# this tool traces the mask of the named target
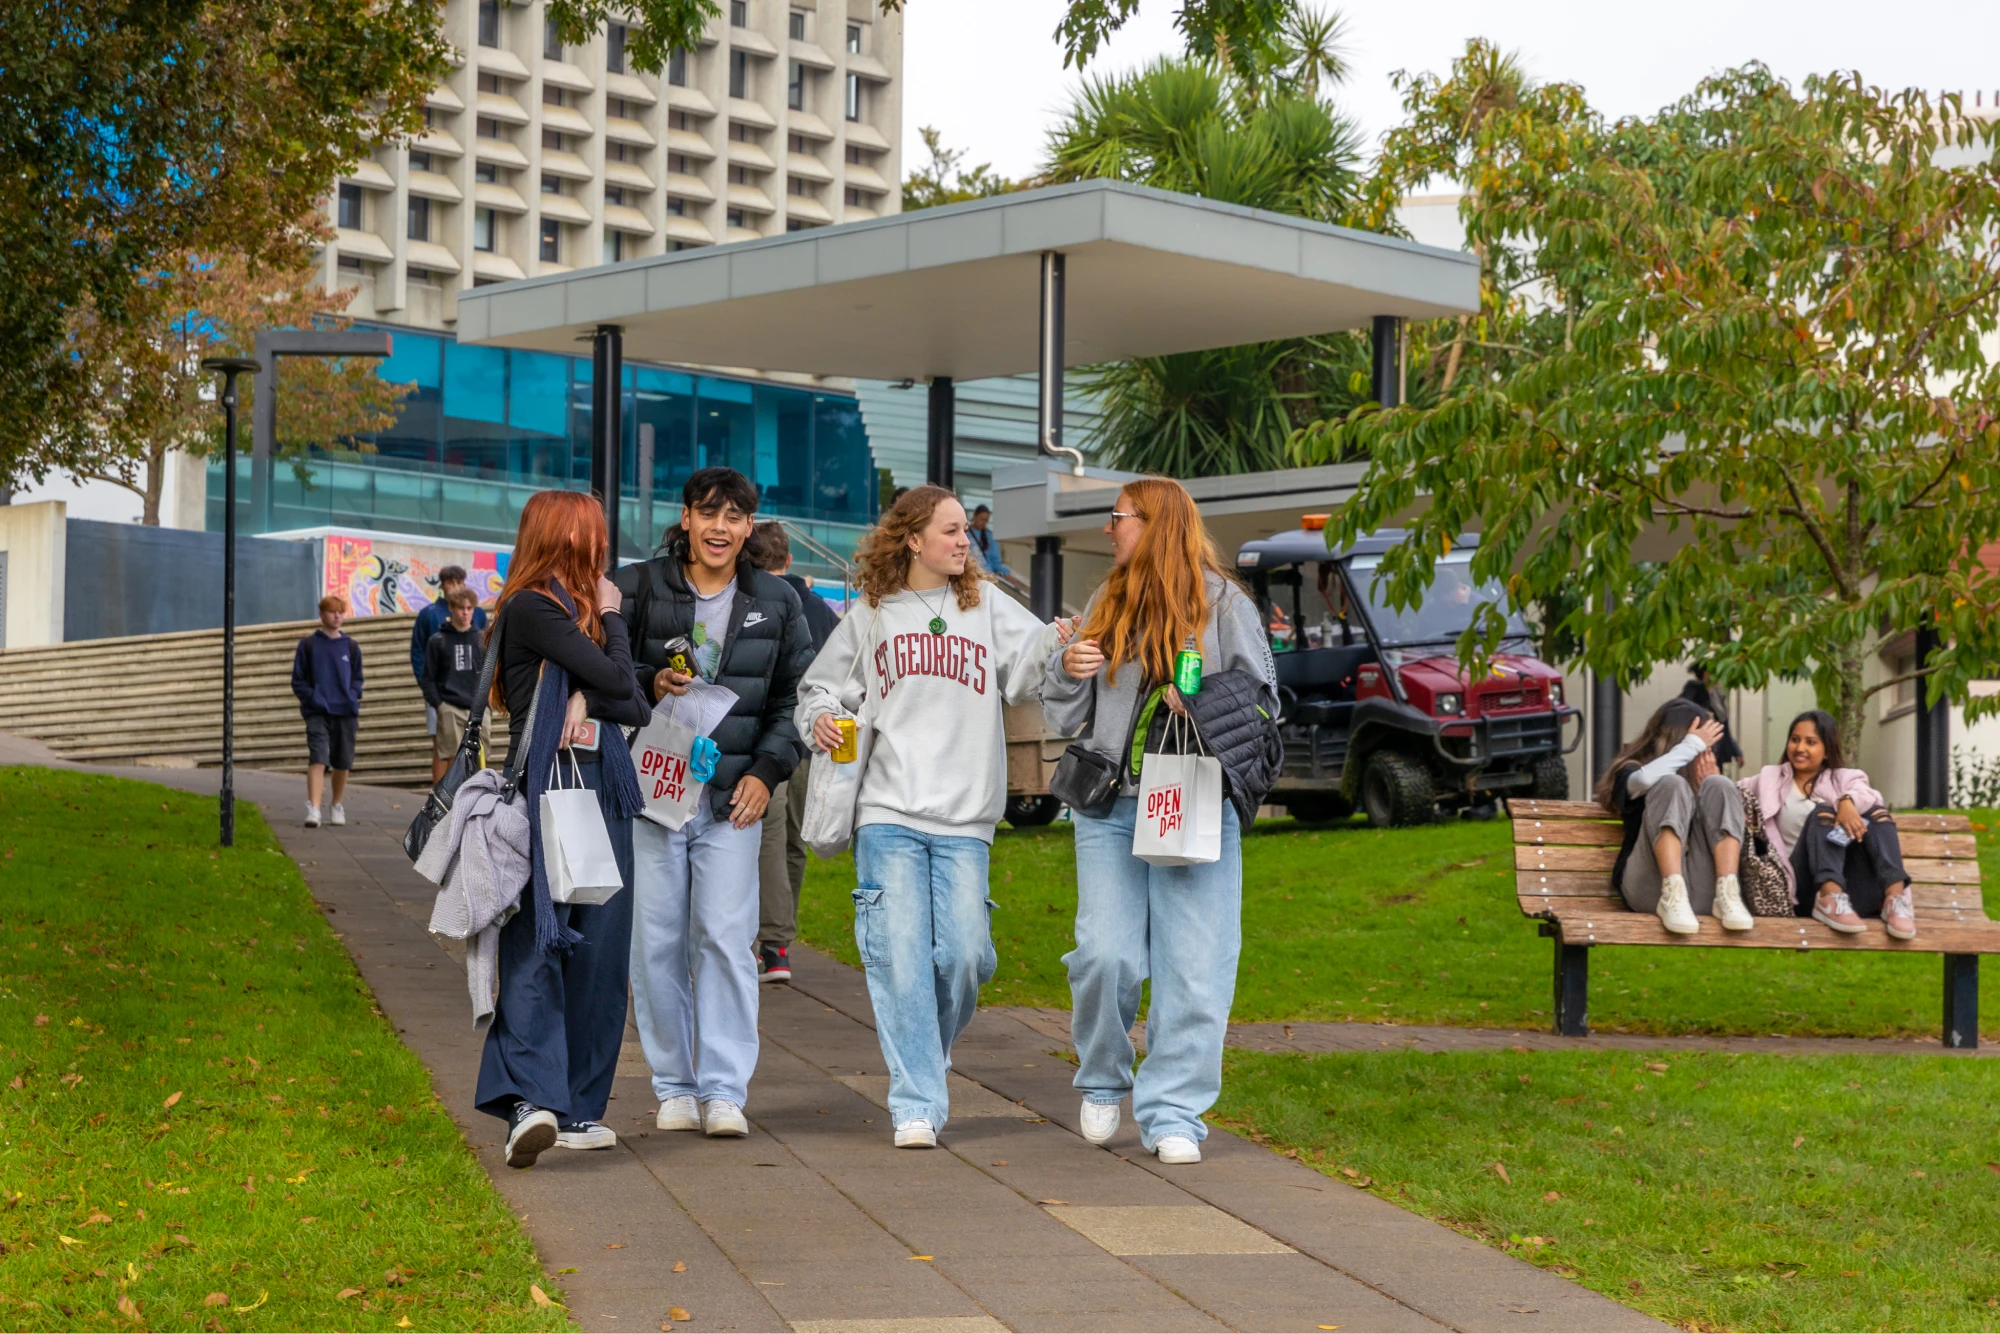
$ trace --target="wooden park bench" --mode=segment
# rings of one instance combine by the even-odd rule
[[[1711,917],[1703,917],[1699,935],[1669,934],[1654,914],[1629,911],[1609,880],[1623,834],[1619,822],[1593,803],[1515,798],[1508,801],[1514,835],[1518,899],[1524,914],[1539,921],[1541,934],[1554,940],[1554,1031],[1563,1036],[1588,1036],[1588,961],[1591,948],[1618,945],[1896,951],[1942,954],[1944,966],[1942,1042],[1947,1048],[1976,1048],[1978,1041],[1978,959],[1983,953],[2000,953],[2000,923],[1989,919],[1982,906],[1976,842],[1964,814],[1903,814],[1895,816],[1919,928],[1917,939],[1905,942],[1890,938],[1878,920],[1868,920],[1861,935],[1842,934],[1810,918],[1758,918],[1751,932],[1727,932]]]

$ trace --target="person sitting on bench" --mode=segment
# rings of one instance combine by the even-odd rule
[[[1611,878],[1631,911],[1656,913],[1667,932],[1691,936],[1701,929],[1697,914],[1711,912],[1727,931],[1750,931],[1755,921],[1741,900],[1737,874],[1744,835],[1744,796],[1737,786],[1719,773],[1713,749],[1725,730],[1709,711],[1682,697],[1660,706],[1637,739],[1622,749],[1598,783],[1595,800],[1623,821],[1623,839]]]
[[[1740,781],[1744,792],[1758,795],[1765,836],[1798,895],[1798,915],[1812,917],[1838,932],[1857,935],[1865,930],[1863,918],[1880,917],[1889,936],[1903,941],[1916,938],[1916,920],[1895,822],[1863,770],[1845,767],[1837,723],[1829,713],[1815,709],[1800,713],[1789,728],[1785,763],[1769,765]]]

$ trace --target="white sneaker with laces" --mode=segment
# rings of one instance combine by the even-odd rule
[[[1701,926],[1690,906],[1686,884],[1683,875],[1676,874],[1663,877],[1660,899],[1655,911],[1666,930],[1671,933],[1689,935],[1697,934]]]
[[[1906,887],[1904,893],[1887,895],[1881,915],[1887,934],[1894,939],[1911,940],[1916,937],[1916,920],[1914,916],[1912,896]]]
[[[1754,918],[1742,902],[1738,875],[1731,874],[1717,876],[1714,909],[1714,915],[1724,930],[1737,931],[1750,931],[1754,926]]]
[[[321,813],[318,806],[308,803],[305,808],[304,827],[309,828],[318,828],[321,823]]]
[[[1201,1160],[1199,1145],[1190,1137],[1178,1135],[1169,1135],[1161,1138],[1155,1146],[1154,1151],[1161,1163],[1173,1165],[1198,1164]]]
[[[1109,1141],[1118,1129],[1121,1115],[1119,1104],[1100,1104],[1087,1099],[1082,1102],[1080,1121],[1081,1134],[1088,1142],[1101,1145]]]
[[[343,803],[334,803],[331,808],[329,824],[338,828],[347,824]]]
[[[916,1119],[901,1123],[895,1128],[894,1142],[896,1148],[921,1149],[936,1148],[937,1135],[932,1123],[924,1119]]]
[[[743,1137],[748,1135],[747,1121],[738,1105],[725,1100],[715,1099],[702,1104],[704,1132],[711,1137]]]
[[[662,1100],[656,1119],[656,1128],[663,1131],[701,1131],[703,1127],[702,1117],[695,1097],[691,1095],[680,1095]]]

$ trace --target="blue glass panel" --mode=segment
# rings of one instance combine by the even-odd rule
[[[540,434],[566,435],[569,404],[570,359],[552,354],[527,351],[514,351],[509,354],[511,362],[509,379],[508,422]]]
[[[395,383],[407,383],[434,389],[440,385],[440,356],[445,340],[433,336],[397,330],[391,334],[391,355],[380,360],[377,373],[381,379]]]
[[[466,346],[453,342],[446,345],[444,361],[444,410],[447,415],[465,420],[500,424],[505,422],[507,352],[503,349],[480,346]]]
[[[747,475],[755,475],[755,426],[750,385],[704,379],[700,380],[697,407],[697,467],[730,467]]]
[[[802,390],[758,388],[760,438],[758,463],[761,470],[766,466],[763,412],[768,404],[772,431],[769,454],[769,477],[759,473],[760,508],[801,517],[809,514],[812,501],[811,449],[812,395]]]
[[[700,377],[698,387],[701,399],[747,403],[751,401],[754,387],[746,382]]]
[[[813,469],[813,508],[816,516],[856,523],[871,522],[875,516],[878,494],[875,471],[857,399],[817,395],[814,402]]]

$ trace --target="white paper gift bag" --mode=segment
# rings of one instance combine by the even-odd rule
[[[596,792],[583,786],[580,769],[572,755],[571,767],[577,781],[574,787],[558,787],[561,777],[559,766],[541,797],[539,810],[545,863],[552,900],[561,903],[592,905],[608,902],[624,885]]]
[[[643,817],[670,830],[681,829],[696,811],[706,786],[691,777],[691,754],[697,730],[679,717],[679,701],[677,697],[666,709],[656,709],[647,725],[634,735],[631,750],[645,804]]]
[[[1203,754],[1148,754],[1143,755],[1132,851],[1137,858],[1158,866],[1183,866],[1217,862],[1221,852],[1222,780],[1220,762]],[[1170,735],[1176,731],[1177,718],[1169,726]],[[1193,736],[1199,749],[1198,733]]]
[[[828,755],[813,765],[801,822],[801,840],[821,859],[831,859],[847,849],[851,841],[872,744],[873,729],[869,720],[867,659],[873,652],[874,636],[881,614],[877,608],[862,639],[842,691],[859,676],[862,687],[861,706],[855,715],[856,727],[855,757],[849,762],[835,762]],[[836,717],[848,717],[844,710],[834,713]]]

